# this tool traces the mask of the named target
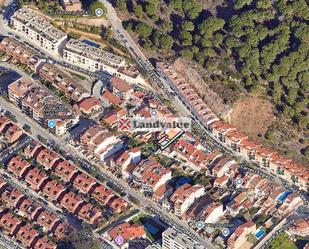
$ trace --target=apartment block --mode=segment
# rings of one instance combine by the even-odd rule
[[[48,120],[51,119],[55,120],[56,126],[52,130],[57,135],[61,135],[74,126],[79,120],[79,115],[75,114],[73,116],[73,110],[70,106],[63,103],[55,96],[42,86],[39,85],[30,78],[26,77],[21,77],[21,78],[10,84],[8,88],[9,99],[17,106],[26,114],[32,118],[38,123],[44,127],[47,127]],[[55,106],[55,108],[51,109],[51,106]]]
[[[67,35],[62,31],[56,28],[51,24],[51,20],[30,8],[31,7],[22,7],[21,9],[17,10],[11,18],[11,24],[15,30],[21,33],[24,37],[32,42],[41,48],[45,49],[53,53],[57,54],[60,48],[67,39]]]
[[[173,228],[169,228],[163,232],[162,237],[162,249],[205,249],[205,247],[196,243],[196,242],[186,236],[182,233]]]
[[[65,45],[63,49],[63,58],[67,63],[72,64],[79,67],[92,72],[96,72],[105,71],[111,75],[116,76],[131,83],[137,83],[135,82],[141,78],[137,69],[137,68],[131,65],[127,65],[125,59],[117,55],[111,53],[101,48],[99,44],[91,41],[85,40],[70,39]]]

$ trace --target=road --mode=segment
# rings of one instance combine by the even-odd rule
[[[72,149],[68,144],[63,138],[54,136],[54,135],[43,128],[25,114],[20,112],[20,110],[15,106],[2,98],[0,98],[0,106],[9,111],[15,116],[17,121],[21,126],[25,124],[31,127],[32,134],[30,136],[36,139],[40,136],[46,138],[50,140],[55,141],[55,145],[60,148],[68,154],[72,155],[72,157],[78,164],[83,166],[81,170],[87,171],[87,169],[95,167],[97,173],[101,173],[101,176],[105,179],[126,192],[128,196],[130,195],[139,200],[139,202],[143,204],[140,208],[149,213],[150,211],[148,207],[151,206],[153,209],[152,213],[155,213],[161,217],[161,219],[168,223],[170,225],[174,226],[188,235],[199,241],[203,244],[207,245],[207,248],[214,248],[209,242],[199,237],[199,235],[188,226],[186,222],[180,220],[173,214],[165,212],[162,212],[162,208],[153,201],[145,197],[141,194],[132,189],[127,183],[119,179],[107,170],[101,165],[94,162],[89,162],[87,158],[85,158],[83,154],[78,151]]]

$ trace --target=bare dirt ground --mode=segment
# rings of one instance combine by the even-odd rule
[[[246,133],[250,136],[255,137],[259,134],[264,135],[268,128],[271,124],[275,118],[274,113],[273,105],[267,100],[256,96],[250,96],[239,100],[234,104],[233,109],[228,118],[231,124],[235,125],[237,127],[242,131]]]
[[[230,112],[231,108],[229,105],[224,104],[223,100],[213,91],[203,79],[203,78],[186,60],[179,58],[175,61],[174,66],[175,70],[187,80],[189,84],[193,87],[202,98],[207,105],[217,114],[222,117],[224,117]]]

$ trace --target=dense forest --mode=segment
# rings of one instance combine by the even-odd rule
[[[309,4],[304,0],[291,1],[285,0],[255,0],[215,1],[157,0],[115,0],[114,3],[121,13],[126,13],[127,18],[123,22],[124,26],[128,31],[136,34],[140,44],[145,50],[156,51],[158,55],[176,57],[180,56],[197,62],[207,68],[217,67],[228,76],[239,79],[241,87],[249,93],[253,93],[268,97],[273,103],[279,116],[288,117],[297,129],[307,130],[309,123],[308,113],[309,97]],[[215,4],[215,11],[211,11],[205,7],[205,3]]]

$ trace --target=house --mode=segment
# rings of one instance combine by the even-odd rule
[[[225,211],[223,209],[223,205],[219,203],[215,202],[213,202],[207,206],[205,210],[204,210],[202,215],[205,220],[206,223],[215,223],[219,221],[221,217],[225,214]]]
[[[18,213],[20,215],[27,218],[27,219],[31,220],[35,220],[42,209],[41,205],[40,205],[29,198],[24,198],[21,202],[19,206]]]
[[[27,224],[26,224],[22,226],[18,230],[15,236],[17,241],[21,243],[21,245],[25,248],[33,247],[37,242],[39,238],[39,232],[34,229],[33,229],[31,225]]]
[[[56,249],[57,247],[57,246],[54,242],[50,240],[46,237],[39,237],[39,238],[36,242],[33,248],[36,249]]]
[[[37,157],[38,153],[43,149],[45,148],[37,141],[35,140],[31,141],[23,150],[23,156],[28,159],[35,157]]]
[[[22,221],[15,216],[6,209],[1,211],[0,220],[0,226],[3,230],[4,234],[11,236],[14,236],[20,228],[22,223]]]
[[[119,78],[120,77],[113,77],[111,78],[112,92],[114,93],[122,99],[124,99],[128,100],[133,92],[134,91],[132,87],[124,80]]]
[[[155,201],[161,204],[171,196],[174,191],[173,187],[171,186],[167,183],[163,184],[156,189],[153,194],[153,197]]]
[[[51,179],[49,179],[46,183],[42,189],[43,195],[50,201],[58,202],[63,196],[67,189],[63,184],[58,182],[58,181]]]
[[[61,220],[55,215],[46,210],[41,209],[36,219],[37,224],[41,226],[43,228],[43,232],[47,233],[48,232],[54,232],[58,225],[60,224]]]
[[[77,214],[79,218],[92,225],[96,225],[102,218],[102,210],[98,207],[96,207],[89,203],[88,203],[84,205],[83,205]]]
[[[124,151],[117,157],[112,161],[112,166],[116,165],[121,168],[122,173],[124,171],[125,171],[130,164],[134,164],[134,165],[138,164],[141,160],[141,151],[140,147],[136,147]]]
[[[83,173],[78,174],[76,178],[75,178],[73,182],[73,186],[77,189],[82,193],[85,194],[89,193],[90,194],[94,190],[97,183],[97,181],[93,178],[86,174],[82,172]]]
[[[85,204],[83,199],[81,195],[77,194],[75,194],[72,192],[68,192],[64,194],[60,201],[60,205],[64,208],[68,210],[69,212],[74,213],[78,213],[78,212],[84,204]]]
[[[79,109],[83,114],[87,115],[91,115],[98,112],[102,110],[103,106],[99,99],[96,98],[92,96],[91,97],[85,98],[80,101],[78,105]]]
[[[122,99],[108,90],[104,90],[103,94],[102,95],[102,96],[109,104],[114,105],[121,105],[123,102],[123,100],[120,100]]]
[[[128,204],[124,199],[120,197],[114,196],[115,197],[111,199],[107,205],[108,206],[116,213],[119,214],[125,210],[128,206]]]
[[[101,204],[106,205],[110,202],[113,197],[115,196],[112,190],[110,189],[105,188],[103,185],[97,185],[92,193],[91,192],[91,197],[95,199],[101,203]]]
[[[5,202],[6,203],[6,207],[13,209],[14,208],[19,208],[22,202],[26,197],[22,192],[15,188],[13,188],[10,186],[6,186],[1,195],[1,200]]]
[[[118,225],[108,231],[108,234],[112,241],[115,241],[116,237],[121,236],[123,239],[123,244],[119,246],[123,246],[127,241],[133,240],[139,238],[145,237],[146,235],[146,233],[143,227],[138,224],[133,224],[126,222]]]
[[[250,220],[239,226],[236,229],[229,238],[227,242],[228,246],[228,248],[233,249],[247,249],[251,248],[253,244],[247,239],[247,236],[250,234],[254,235],[256,232],[256,224],[252,221]]]
[[[170,202],[172,203],[174,207],[174,211],[177,216],[181,217],[196,200],[200,197],[204,195],[205,191],[204,187],[200,185],[193,185],[193,186],[187,183],[177,188],[170,198]]]
[[[298,219],[289,227],[287,231],[286,231],[289,236],[298,236],[305,237],[309,236],[309,219],[308,217],[306,218],[302,218]]]
[[[167,169],[151,158],[149,159],[150,158],[143,160],[142,160],[133,171],[133,180],[139,184],[141,184],[143,189],[147,191],[153,192],[157,190],[160,186],[168,182],[172,177],[171,170]]]
[[[54,168],[54,172],[59,178],[65,182],[73,182],[73,181],[76,177],[80,171],[78,170],[76,166],[72,164],[65,160],[60,160]]]
[[[34,168],[32,169],[30,169],[30,170],[27,174],[25,178],[25,180],[28,184],[33,190],[41,190],[48,180],[49,178],[44,172],[39,170],[40,169]]]
[[[12,173],[17,178],[25,178],[26,175],[32,166],[31,165],[29,162],[23,159],[19,156],[14,156],[9,162],[7,166],[8,171]]]
[[[47,149],[49,148],[45,148],[39,152],[36,158],[36,161],[43,166],[45,170],[49,170],[52,169],[52,171],[60,160],[60,156],[56,153],[54,151]]]
[[[23,135],[23,131],[16,125],[12,123],[8,123],[2,131],[1,131],[5,140],[9,143],[14,143]]]
[[[222,177],[229,172],[234,165],[236,165],[236,161],[228,157],[224,157],[222,158],[214,164],[211,170],[213,176],[220,177],[218,178]]]

